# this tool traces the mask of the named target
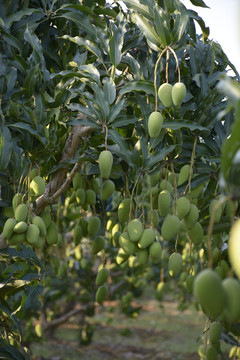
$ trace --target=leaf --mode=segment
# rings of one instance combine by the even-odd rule
[[[8,28],[12,27],[11,26],[14,22],[18,22],[24,17],[32,15],[34,13],[38,13],[43,15],[44,16],[43,10],[41,8],[35,9],[28,8],[20,11],[16,12],[5,19],[5,21],[4,25]]]
[[[154,86],[152,82],[147,80],[134,80],[132,81],[120,89],[119,95],[123,95],[130,92],[141,91],[142,91],[148,94],[155,96]]]
[[[0,129],[0,171],[2,171],[6,169],[10,161],[12,152],[12,139],[11,134],[7,126],[4,123]]]
[[[155,5],[153,11],[154,9],[154,21],[161,45],[165,46],[169,45],[171,41],[170,32],[170,26],[168,18],[166,14],[163,9],[159,8]],[[153,42],[149,37],[148,39],[152,42]]]
[[[5,29],[0,23],[0,31],[2,32],[2,36],[5,41],[10,45],[17,49],[19,52],[21,54],[23,50],[23,47],[20,41],[15,37],[10,34],[7,29]]]
[[[95,28],[90,22],[89,18],[85,16],[75,13],[71,12],[67,12],[63,14],[62,13],[61,17],[68,19],[72,21],[77,25],[93,39],[95,39],[97,35],[96,29]]]
[[[162,40],[156,32],[154,28],[143,16],[138,14],[134,14],[133,17],[133,22],[137,23],[136,24],[144,35],[145,35],[146,39],[148,40],[155,45],[159,47],[161,46]]]
[[[137,0],[123,0],[123,3],[126,4],[127,7],[136,10],[145,17],[151,20],[152,18],[149,12],[149,10],[147,6],[141,3]]]
[[[45,137],[44,137],[35,129],[29,124],[24,123],[20,122],[17,122],[17,123],[9,125],[11,127],[13,127],[24,130],[28,132],[39,140],[44,146],[47,145],[47,142]]]
[[[117,103],[111,107],[110,112],[108,118],[108,123],[110,123],[115,120],[115,119],[119,114],[122,109],[123,109],[126,102],[125,99],[123,99],[121,100]]]
[[[206,5],[203,0],[190,0],[193,5],[196,6],[207,8],[208,8],[210,7]]]
[[[114,81],[113,82],[112,78],[106,78],[102,81],[104,81],[103,91],[106,99],[109,105],[111,105],[114,101],[116,97],[116,89]]]
[[[123,116],[119,116],[113,121],[112,121],[111,125],[115,127],[121,127],[126,126],[130,124],[134,124],[139,120],[136,116],[132,115],[121,115]]]
[[[182,128],[187,128],[193,131],[195,130],[204,131],[208,131],[208,129],[196,123],[190,122],[183,119],[183,122],[182,120],[176,121],[164,121],[162,127],[164,128],[168,128],[172,130],[178,130]]]
[[[84,114],[92,120],[95,124],[96,126],[96,117],[87,106],[84,106],[80,104],[75,103],[71,103],[67,105],[68,108],[73,111],[77,111]],[[80,118],[79,120],[81,120]]]
[[[112,27],[112,34],[109,41],[109,53],[111,62],[115,68],[118,66],[121,60],[121,53],[123,42],[123,35],[122,31],[113,24]]]
[[[154,154],[150,154],[147,159],[145,166],[145,168],[151,170],[151,168],[155,166],[158,163],[164,159],[167,155],[173,151],[176,146],[177,145],[171,145],[159,151]]]
[[[17,77],[17,69],[12,67],[11,69],[10,67],[10,72],[8,73],[6,77],[7,83],[7,90],[5,96],[4,94],[4,99],[7,100],[11,95],[16,83]]]
[[[91,52],[103,63],[102,54],[99,48],[94,43],[89,40],[87,40],[78,36],[73,37],[66,35],[62,36],[63,39],[67,39],[71,41],[80,46],[84,46],[87,50]]]
[[[175,43],[179,42],[182,38],[187,27],[189,18],[190,17],[186,14],[188,13],[182,14],[182,13],[176,15],[174,23],[174,27],[172,31],[172,39],[173,43]]]
[[[118,151],[119,156],[123,158],[129,165],[133,165],[131,157],[132,157],[132,155],[127,145],[127,143],[124,139],[116,130],[112,129],[111,128],[108,132],[108,136],[119,146],[119,153]]]
[[[33,95],[35,87],[37,76],[36,76],[38,72],[38,65],[35,65],[28,73],[28,74],[25,79],[23,85],[23,89],[24,93],[27,97],[31,98],[32,94]]]
[[[198,13],[192,10],[187,10],[187,13],[189,17],[197,21],[198,23],[201,28],[203,35],[203,41],[205,41],[208,37],[210,32],[209,27],[207,27],[205,26],[205,22],[203,20],[198,14]]]

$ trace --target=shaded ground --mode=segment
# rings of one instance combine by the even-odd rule
[[[140,303],[143,307],[138,318],[134,319],[128,318],[119,310],[117,302],[109,302],[103,307],[99,307],[98,312],[93,318],[88,318],[88,322],[92,324],[95,328],[92,341],[88,346],[79,344],[79,329],[75,319],[71,319],[71,322],[67,323],[56,329],[52,339],[46,342],[42,345],[36,343],[32,345],[32,351],[36,360],[118,360],[183,360],[192,360],[199,359],[197,353],[197,349],[202,340],[198,340],[204,327],[205,319],[203,315],[198,313],[193,309],[182,312],[178,311],[177,307],[177,303],[169,302],[163,302],[163,307],[160,308],[159,303],[154,300],[141,300]]]

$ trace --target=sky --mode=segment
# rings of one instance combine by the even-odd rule
[[[198,13],[203,19],[206,25],[210,27],[210,34],[209,39],[213,39],[219,43],[231,62],[234,64],[240,74],[240,0],[204,0],[205,4],[210,8],[205,8],[197,7],[193,6],[189,0],[181,0],[188,9],[192,9],[198,12]]]

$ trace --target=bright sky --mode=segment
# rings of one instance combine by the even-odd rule
[[[181,0],[187,8],[195,10],[203,19],[206,25],[210,27],[210,34],[209,38],[219,43],[230,60],[236,67],[238,72],[240,73],[240,0],[204,0],[205,4],[210,8],[205,8],[197,7],[193,6],[189,0]]]

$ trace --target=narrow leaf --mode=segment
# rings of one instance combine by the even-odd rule
[[[143,16],[138,14],[134,14],[133,20],[148,40],[152,43],[157,46],[160,46],[162,41],[160,40],[163,40],[159,38],[159,36],[154,29],[154,28]]]
[[[85,17],[76,13],[71,12],[67,12],[63,14],[62,13],[61,17],[68,19],[72,21],[77,25],[79,26],[79,28],[86,32],[89,35],[94,39],[96,36],[97,35],[95,27],[91,24],[89,18],[85,16]]]
[[[152,82],[151,81],[143,80],[135,80],[137,81],[132,81],[128,84],[126,85],[120,90],[119,95],[124,95],[122,94],[128,93],[132,91],[134,92],[137,91],[142,91],[148,94],[155,96],[154,86]]]
[[[5,125],[3,125],[0,129],[0,171],[5,170],[7,167],[10,161],[12,152],[12,141],[11,134],[7,126]]]

